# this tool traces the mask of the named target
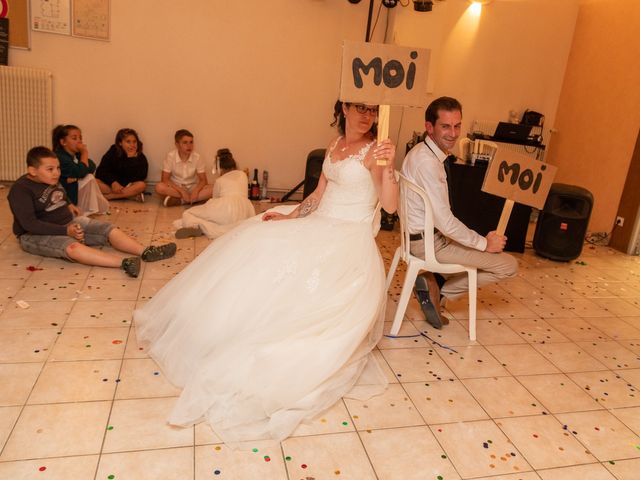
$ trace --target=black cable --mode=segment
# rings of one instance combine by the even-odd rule
[[[424,332],[420,332],[419,334],[411,335],[384,335],[385,338],[395,339],[414,338],[420,337],[424,337],[431,341],[432,343],[444,349],[449,350],[455,353],[459,353],[454,349],[446,345],[442,344],[437,341],[433,339]]]
[[[379,6],[375,21],[373,27],[369,36],[369,42],[372,39],[375,32],[376,27],[378,22],[382,7],[383,5],[381,0],[381,2]]]

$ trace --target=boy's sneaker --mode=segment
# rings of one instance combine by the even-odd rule
[[[122,259],[121,267],[125,272],[126,274],[133,278],[137,278],[140,272],[141,262],[140,257],[130,257]]]
[[[163,204],[166,207],[176,206],[182,204],[182,203],[181,199],[167,195],[164,199]]]
[[[177,247],[175,243],[172,242],[167,244],[156,246],[148,246],[143,252],[141,256],[142,260],[146,262],[153,262],[173,257],[175,255]]]
[[[186,238],[202,236],[204,234],[198,225],[194,227],[185,227],[178,229],[175,233],[175,237],[178,239],[184,239]]]

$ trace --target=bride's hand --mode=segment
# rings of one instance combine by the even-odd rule
[[[285,215],[281,213],[274,211],[268,211],[262,216],[262,220],[264,221],[275,220],[283,220],[289,218],[288,215]]]
[[[380,143],[376,145],[373,149],[373,157],[376,163],[381,160],[386,160],[386,166],[393,168],[395,157],[395,146],[390,139],[385,139]]]

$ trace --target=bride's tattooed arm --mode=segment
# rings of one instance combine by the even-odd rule
[[[304,200],[299,206],[298,217],[304,217],[315,211],[319,203],[315,196],[311,195]]]

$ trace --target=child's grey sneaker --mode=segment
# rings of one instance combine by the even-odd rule
[[[185,227],[178,229],[175,233],[175,237],[178,239],[184,239],[186,238],[202,236],[204,234],[198,225],[194,227]]]
[[[143,252],[141,256],[145,262],[153,262],[173,257],[175,255],[177,247],[175,243],[172,242],[167,244],[156,246],[148,246]]]
[[[121,267],[125,272],[126,274],[133,278],[137,278],[140,272],[141,262],[140,257],[130,257],[122,259]]]

